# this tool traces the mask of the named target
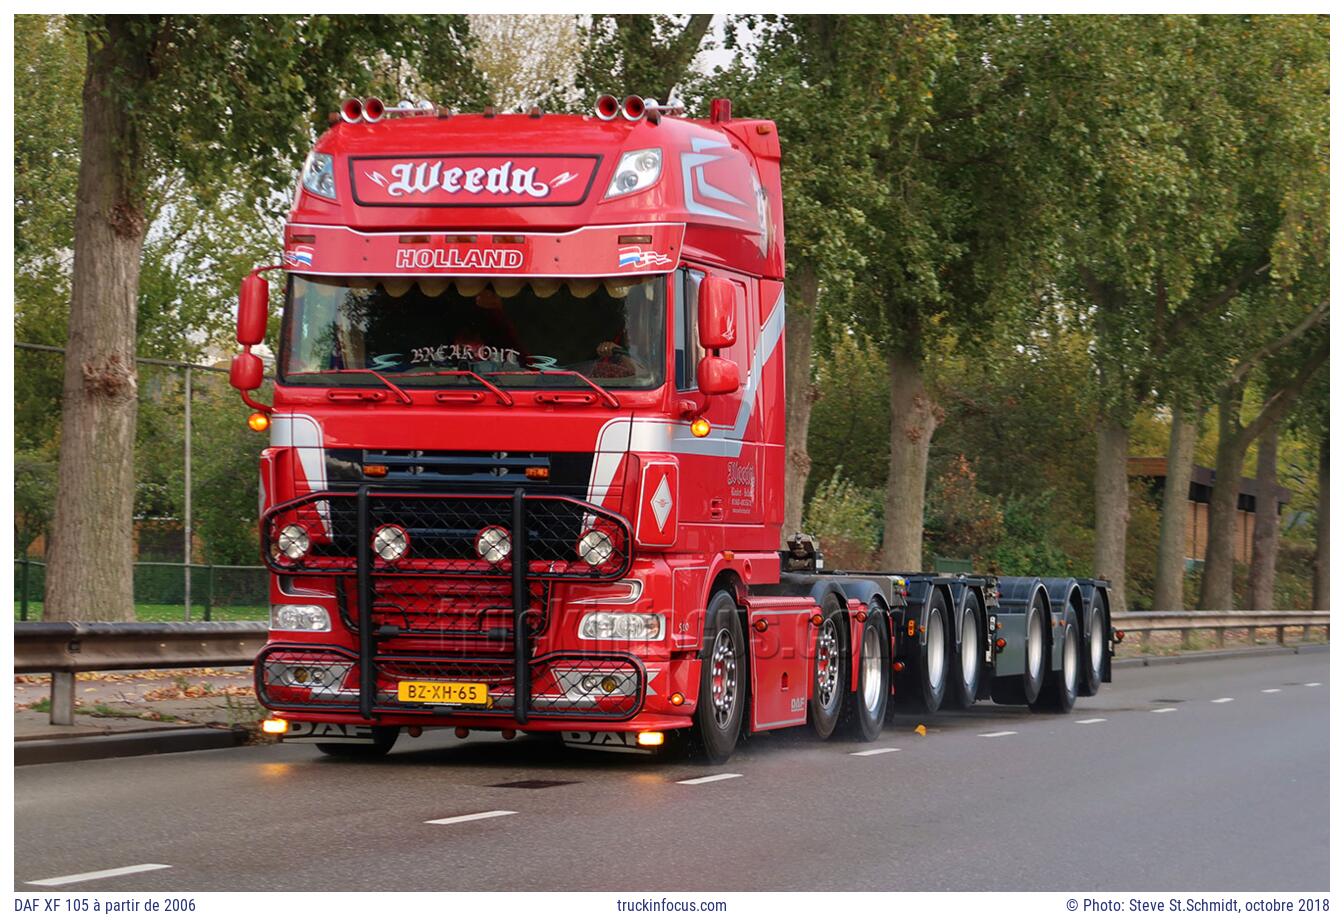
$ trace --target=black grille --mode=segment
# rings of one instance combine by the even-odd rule
[[[410,546],[401,558],[388,560],[372,555],[373,577],[510,577],[513,557],[503,544],[505,531],[511,545],[511,496],[370,491],[369,496],[369,531],[361,539],[370,540],[384,526],[402,528]],[[528,579],[614,579],[623,576],[630,564],[630,528],[625,519],[608,510],[569,497],[531,494],[524,497]],[[271,569],[281,574],[357,575],[356,559],[360,540],[356,493],[317,492],[267,510],[262,522],[263,554]],[[297,559],[289,559],[279,548],[295,544],[284,532],[296,525],[308,542],[308,549]],[[579,538],[594,530],[603,555],[590,561],[579,555]]]
[[[510,491],[519,487],[541,494],[561,494],[580,498],[586,496],[594,455],[590,452],[443,452],[419,450],[332,449],[326,452],[327,480],[331,488],[364,485],[392,489],[433,489],[441,491]]]

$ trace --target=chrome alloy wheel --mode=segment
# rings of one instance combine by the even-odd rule
[[[979,664],[980,652],[977,623],[975,617],[975,611],[972,607],[964,610],[961,633],[961,671],[964,680],[968,675],[975,675]]]
[[[836,699],[840,658],[839,641],[835,620],[828,618],[824,623],[818,641],[816,661],[816,676],[818,700],[823,708],[829,710]]]
[[[1033,678],[1040,673],[1042,664],[1044,644],[1042,616],[1033,616],[1031,620],[1027,640],[1027,653],[1028,675]]]
[[[1068,630],[1066,634],[1063,652],[1063,679],[1066,687],[1071,692],[1077,687],[1078,669],[1078,640],[1076,630]]]
[[[1090,649],[1092,669],[1095,674],[1100,674],[1103,666],[1105,647],[1105,640],[1103,620],[1100,608],[1093,608],[1090,632]]]
[[[726,628],[720,630],[716,637],[711,656],[711,693],[716,724],[721,728],[729,724],[734,710],[737,693],[737,658],[732,636]]]
[[[865,630],[862,648],[861,673],[860,677],[863,697],[863,706],[871,713],[878,711],[883,690],[882,681],[883,652],[878,629]]]
[[[944,679],[946,668],[945,640],[943,619],[940,615],[930,617],[927,629],[926,656],[929,688],[936,693],[941,689]]]

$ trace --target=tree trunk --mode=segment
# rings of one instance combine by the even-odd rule
[[[922,541],[928,456],[932,436],[942,417],[942,412],[926,389],[920,363],[904,345],[893,347],[888,357],[891,413],[890,444],[890,462],[886,486],[881,564],[884,570],[914,572],[922,570]]]
[[[1127,527],[1129,518],[1128,462],[1128,426],[1104,414],[1097,427],[1097,459],[1095,493],[1095,528],[1094,571],[1097,577],[1110,579],[1112,610],[1123,611],[1128,609],[1125,592],[1126,572],[1125,560]]]
[[[1189,492],[1195,449],[1202,411],[1192,415],[1187,411],[1173,408],[1171,433],[1161,512],[1161,520],[1153,605],[1155,610],[1184,610],[1184,580],[1186,565],[1187,526],[1189,519]]]
[[[1313,610],[1330,610],[1329,569],[1330,565],[1329,516],[1329,438],[1327,433],[1321,440],[1318,474],[1318,502],[1316,512],[1316,551],[1314,563],[1313,596]]]
[[[1210,501],[1207,546],[1201,584],[1199,607],[1205,610],[1234,610],[1233,581],[1237,503],[1246,447],[1238,432],[1242,392],[1239,387],[1223,396],[1219,404],[1219,436],[1214,483]]]
[[[43,615],[46,620],[134,620],[132,581],[134,547],[132,526],[135,486],[133,460],[137,398],[135,354],[138,276],[145,229],[138,184],[142,161],[135,128],[120,93],[124,80],[144,63],[119,59],[120,49],[125,47],[121,17],[108,17],[108,32],[99,43],[91,38],[83,97],[83,130],[76,210],[70,317],[64,377],[58,484]]]
[[[1259,438],[1256,481],[1256,502],[1248,608],[1252,610],[1274,610],[1274,587],[1279,537],[1279,519],[1277,496],[1278,424],[1268,426]]]
[[[787,289],[785,339],[786,435],[785,442],[785,506],[782,539],[786,539],[802,527],[804,493],[810,470],[810,456],[807,448],[810,417],[816,396],[811,379],[812,339],[819,287],[814,266],[804,265],[794,272],[789,281]]]

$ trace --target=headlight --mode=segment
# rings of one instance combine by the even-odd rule
[[[323,153],[310,152],[302,170],[302,185],[308,191],[316,195],[330,199],[335,200],[336,196],[333,161],[332,155]]]
[[[282,528],[277,536],[276,547],[281,555],[292,561],[300,560],[308,551],[310,546],[310,540],[307,530],[299,524],[290,524]]]
[[[583,638],[598,640],[655,641],[662,639],[664,630],[664,617],[659,614],[596,612],[585,615],[579,624],[579,635]]]
[[[372,541],[372,547],[379,557],[386,561],[394,561],[405,555],[409,548],[409,535],[405,529],[397,525],[384,525],[377,528]]]
[[[482,529],[476,536],[476,550],[479,556],[486,561],[493,564],[498,564],[509,557],[512,549],[510,532],[506,528],[498,526],[491,526]]]
[[[643,190],[651,186],[659,179],[661,171],[661,151],[658,147],[627,152],[622,155],[604,198],[607,199]]]
[[[588,564],[595,567],[600,566],[611,558],[615,551],[615,547],[609,534],[601,530],[589,530],[581,536],[577,544],[578,555]]]
[[[302,631],[330,631],[331,627],[329,613],[325,608],[315,605],[281,604],[271,606],[271,628],[275,630]]]

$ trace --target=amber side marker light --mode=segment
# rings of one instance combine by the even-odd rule
[[[387,466],[382,464],[364,464],[362,468],[363,474],[370,477],[385,477],[388,472]]]
[[[262,432],[266,430],[270,427],[270,419],[268,415],[262,412],[254,412],[249,415],[247,422],[250,429],[257,432]]]
[[[707,419],[699,417],[692,422],[690,428],[691,432],[695,437],[700,438],[706,437],[711,432],[711,426]]]
[[[530,480],[545,480],[549,479],[549,467],[526,467],[525,472],[526,478]]]
[[[683,694],[679,692],[674,692],[669,699],[673,706],[680,706],[685,702],[685,698]]]
[[[263,732],[267,734],[284,734],[288,728],[287,720],[280,718],[270,718],[263,721],[262,726]]]
[[[664,733],[660,731],[644,731],[638,733],[637,740],[637,745],[653,747],[659,746],[664,743]]]

